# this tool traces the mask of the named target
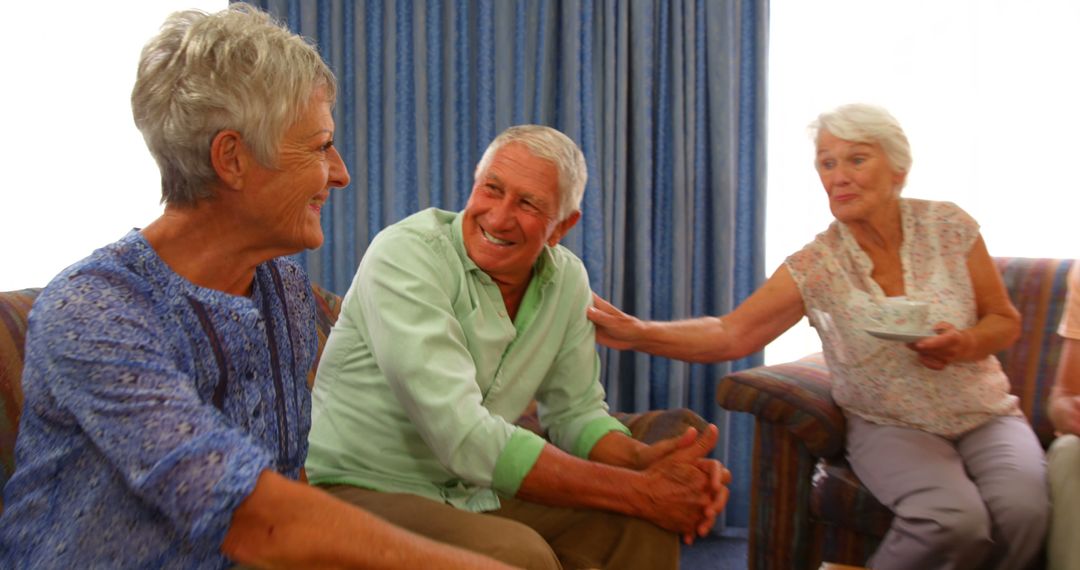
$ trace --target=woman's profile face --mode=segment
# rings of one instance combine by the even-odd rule
[[[255,163],[251,174],[252,202],[248,212],[255,220],[254,226],[264,231],[267,245],[279,246],[290,252],[319,247],[324,242],[320,218],[322,207],[329,198],[330,189],[346,187],[350,180],[347,169],[333,144],[334,136],[334,123],[330,107],[323,88],[319,88],[312,96],[307,106],[298,119],[285,133],[280,143],[276,169]]]
[[[854,142],[838,138],[823,129],[817,137],[815,167],[829,199],[830,210],[836,219],[844,223],[867,220],[896,204],[905,174],[894,170],[879,143]]]

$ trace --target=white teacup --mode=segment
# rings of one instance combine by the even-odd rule
[[[929,310],[929,303],[910,300],[905,297],[889,297],[880,303],[881,327],[885,330],[892,332],[915,333],[922,333],[928,330],[927,322]]]

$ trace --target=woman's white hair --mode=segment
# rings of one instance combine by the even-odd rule
[[[209,159],[212,139],[222,130],[235,129],[265,167],[276,167],[279,141],[309,105],[312,95],[321,87],[331,106],[336,98],[336,80],[314,47],[263,12],[247,4],[238,3],[212,15],[199,11],[179,11],[167,17],[158,34],[143,47],[131,99],[134,120],[161,172],[163,204],[190,205],[212,195],[211,187],[217,177]]]
[[[587,180],[587,168],[584,155],[575,142],[562,132],[547,126],[526,124],[513,126],[500,133],[489,145],[479,161],[474,172],[474,181],[478,181],[483,172],[487,169],[498,150],[509,143],[519,143],[525,146],[534,156],[551,161],[555,165],[558,174],[559,206],[558,216],[560,221],[579,209]]]
[[[884,108],[867,104],[857,103],[844,105],[819,115],[810,125],[811,136],[816,140],[823,130],[838,138],[853,142],[879,144],[891,165],[897,172],[910,173],[912,158],[909,142],[899,122]],[[906,175],[901,185],[906,184]]]

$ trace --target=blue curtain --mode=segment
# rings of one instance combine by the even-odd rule
[[[462,209],[471,190],[473,169],[487,143],[506,127],[521,123],[548,124],[566,133],[583,148],[590,172],[579,223],[563,242],[584,260],[594,289],[620,307],[643,318],[670,319],[725,313],[751,293],[763,278],[765,91],[767,0],[280,0],[255,2],[316,43],[341,83],[336,109],[337,143],[354,179],[349,188],[336,192],[323,214],[326,245],[302,256],[315,282],[343,294],[370,239],[384,227],[422,208]],[[747,527],[752,422],[715,407],[714,380],[725,371],[760,364],[760,354],[736,363],[704,366],[606,349],[602,353],[605,383],[612,409],[630,411],[688,406],[722,428],[722,445],[717,454],[734,470],[735,484],[724,524],[730,527]]]

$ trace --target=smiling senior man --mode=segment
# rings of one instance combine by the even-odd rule
[[[557,242],[576,224],[586,179],[585,159],[575,142],[548,126],[525,125],[509,128],[492,142],[477,165],[471,198],[460,214],[429,208],[385,229],[373,240],[344,299],[341,314],[327,342],[313,393],[313,424],[306,470],[311,482],[394,523],[440,541],[461,546],[526,568],[678,568],[678,532],[688,541],[708,531],[726,501],[730,473],[707,455],[717,440],[716,426],[649,446],[629,438],[627,429],[606,411],[592,324],[584,317],[592,296],[583,263]],[[552,443],[512,423],[535,398]]]

